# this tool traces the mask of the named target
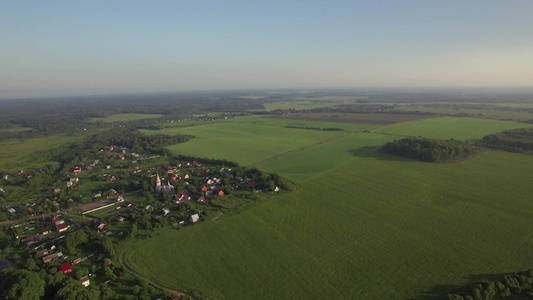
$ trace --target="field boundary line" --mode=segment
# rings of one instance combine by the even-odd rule
[[[185,296],[185,293],[172,289],[160,283],[156,282],[145,276],[137,272],[131,267],[126,263],[127,258],[126,257],[129,251],[130,251],[134,248],[130,248],[125,250],[120,254],[119,261],[124,270],[129,273],[135,277],[143,278],[145,280],[151,285],[163,291],[167,292],[176,296],[179,298]]]
[[[248,165],[248,167],[257,167],[267,163],[269,163],[280,159],[300,152],[320,145],[336,141],[359,132],[355,131],[357,130],[352,130],[344,134],[322,140],[314,143],[293,149],[283,153],[278,154],[274,156],[258,161]]]

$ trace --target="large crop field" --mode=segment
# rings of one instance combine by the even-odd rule
[[[533,188],[530,183],[530,171],[533,167],[533,156],[493,151],[486,152],[461,163],[445,164],[424,163],[390,156],[372,150],[399,135],[416,135],[467,140],[478,139],[488,133],[524,126],[519,123],[472,119],[440,118],[397,124],[378,128],[372,133],[353,133],[334,141],[318,145],[264,165],[259,168],[278,172],[300,183],[298,190],[266,200],[239,214],[212,222],[198,224],[186,230],[167,230],[126,254],[127,262],[139,272],[154,280],[175,288],[193,289],[215,299],[423,299],[440,296],[482,275],[526,269],[533,267],[533,259],[528,252],[533,246],[531,214]],[[257,141],[258,148],[268,146]]]
[[[142,131],[146,133],[187,134],[196,136],[191,141],[169,147],[176,154],[232,160],[244,165],[250,164],[288,151],[343,135],[344,131],[326,131],[285,128],[289,125],[315,127],[333,127],[345,130],[353,130],[379,127],[375,125],[340,123],[327,123],[308,121],[280,120],[263,117],[247,117],[229,121],[224,121],[202,125],[183,128],[171,128],[160,131]]]
[[[480,274],[506,272],[529,268],[533,263],[528,251],[533,245],[530,232],[533,227],[529,211],[533,208],[530,199],[532,192],[528,177],[529,171],[533,166],[533,157],[499,152],[490,152],[460,164],[431,164],[389,159],[377,153],[374,157],[358,157],[330,172],[305,183],[299,191],[281,196],[234,217],[195,226],[189,230],[167,232],[134,250],[128,257],[130,263],[143,274],[174,287],[199,290],[211,297],[226,299],[320,299],[324,298],[347,299],[403,299],[419,296],[441,285],[465,283],[469,277]],[[447,292],[444,287],[433,291],[437,293]]]
[[[293,155],[287,156],[258,167],[266,172],[275,172],[296,182],[304,182],[311,178],[324,173],[345,163],[355,157],[360,156],[369,156],[384,144],[394,139],[394,136],[380,134],[366,133],[357,133],[329,143],[322,144]]]
[[[509,121],[499,121],[487,119],[473,118],[449,117],[442,117],[423,120],[415,122],[408,122],[400,123],[381,128],[375,130],[375,132],[403,136],[420,136],[432,138],[437,138],[448,139],[453,138],[457,140],[474,140],[479,139],[486,135],[506,130],[523,127],[531,127],[531,125]]]

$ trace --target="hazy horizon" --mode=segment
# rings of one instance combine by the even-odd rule
[[[533,1],[447,1],[443,2],[415,1],[317,1],[295,2],[276,1],[264,2],[231,1],[223,3],[215,1],[199,1],[179,3],[174,1],[99,1],[85,2],[53,1],[0,2],[0,39],[3,45],[0,60],[0,99],[138,93],[162,93],[212,90],[357,88],[494,87],[533,87],[533,19]]]

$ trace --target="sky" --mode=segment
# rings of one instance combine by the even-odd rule
[[[320,1],[212,1],[192,0],[156,1],[114,0],[22,1],[0,0],[0,98],[16,98],[144,92],[266,88],[385,87],[488,86],[533,86],[533,1],[503,0],[472,1],[468,0]]]

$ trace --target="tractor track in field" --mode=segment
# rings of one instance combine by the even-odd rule
[[[169,293],[173,295],[178,299],[179,299],[184,296],[185,296],[185,293],[175,290],[172,289],[164,285],[154,281],[148,278],[137,272],[132,268],[128,266],[124,259],[125,254],[132,249],[128,249],[121,254],[119,258],[119,261],[124,270],[129,273],[135,277],[141,278],[145,280],[151,285],[159,289]]]
[[[294,149],[288,151],[268,158],[248,165],[248,167],[257,167],[280,159],[289,156],[303,151],[320,145],[336,141],[343,138],[359,132],[355,130],[351,130],[353,131],[345,132],[340,135],[323,140],[307,145]]]

